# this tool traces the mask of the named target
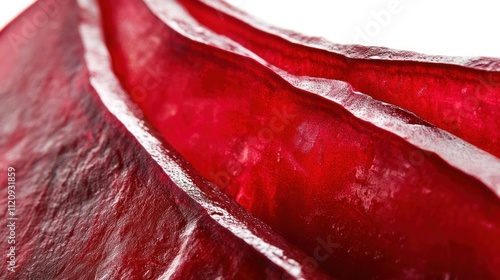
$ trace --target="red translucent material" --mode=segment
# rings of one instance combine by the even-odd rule
[[[141,1],[115,2],[102,0],[103,23],[115,70],[124,87],[139,105],[148,119],[174,148],[205,177],[211,180],[254,215],[264,221],[288,240],[315,258],[320,266],[333,275],[342,278],[437,278],[448,277],[494,279],[500,277],[500,205],[497,192],[498,182],[490,186],[442,159],[439,154],[429,153],[388,131],[355,116],[343,106],[292,85],[270,69],[251,59],[232,52],[231,47],[221,48],[202,27],[197,25],[172,1],[165,9],[175,11],[180,15],[163,22]],[[408,123],[408,127],[430,125],[396,108]],[[414,153],[427,155],[416,165],[412,157]],[[323,250],[318,240],[326,241],[330,246]],[[348,95],[350,88],[336,89]],[[377,114],[378,107],[365,107]],[[179,33],[179,28],[188,31]]]
[[[59,2],[40,0],[0,33],[0,54],[2,61],[0,76],[0,116],[2,123],[0,134],[0,166],[5,175],[8,165],[16,168],[16,244],[16,272],[7,271],[4,261],[0,274],[1,279],[160,279],[245,279],[326,278],[320,271],[305,264],[308,257],[293,247],[195,172],[170,146],[160,140],[132,103],[118,94],[122,89],[98,82],[105,76],[112,83],[113,72],[95,66],[109,58],[97,56],[97,52],[106,49],[94,31],[98,30],[96,8],[92,1],[79,1],[81,7],[74,1]],[[22,34],[26,19],[32,19],[49,3],[56,4],[48,24],[40,27],[15,53],[8,39],[11,34]],[[0,220],[2,236],[7,236],[6,218]],[[82,41],[97,47],[91,51],[82,45]],[[7,205],[5,193],[0,196],[0,205]],[[1,175],[0,185],[7,186],[6,176]],[[147,148],[151,146],[158,147],[153,155]],[[93,68],[89,68],[88,60],[93,62]]]
[[[253,51],[270,63],[294,74],[336,79],[348,82],[356,89],[375,98],[401,107],[491,153],[500,158],[500,80],[500,60],[492,58],[474,58],[470,59],[426,56],[404,51],[397,51],[381,48],[332,44],[316,38],[309,38],[258,23],[243,13],[239,12],[218,0],[181,0],[182,3],[197,20],[216,32],[229,37]]]

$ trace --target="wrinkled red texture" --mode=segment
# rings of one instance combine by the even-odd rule
[[[457,58],[453,60],[445,57],[427,57],[413,53],[382,48],[330,44],[315,38],[309,38],[260,24],[252,24],[249,17],[218,0],[213,1],[199,0],[181,0],[182,3],[196,19],[216,32],[228,36],[256,53],[269,62],[293,74],[328,78],[347,81],[356,89],[375,98],[401,107],[487,151],[500,158],[500,81],[500,60],[492,58],[470,59]],[[238,17],[213,7],[214,5],[224,6]],[[310,44],[316,47],[308,47],[303,44]],[[292,43],[291,38],[297,41]]]
[[[124,86],[138,103],[149,120],[180,153],[204,176],[213,181],[240,204],[311,256],[318,256],[318,239],[329,239],[338,244],[319,264],[333,275],[342,278],[435,278],[446,277],[493,279],[500,277],[500,206],[498,197],[479,181],[450,166],[437,155],[432,154],[415,166],[409,156],[419,149],[397,136],[358,119],[340,106],[292,86],[270,70],[252,60],[215,47],[188,39],[157,19],[142,1],[115,2],[102,0],[105,30],[115,69]],[[186,26],[190,22],[179,20],[176,24]],[[139,37],[142,44],[133,43]]]
[[[75,1],[59,2],[47,25],[41,27],[15,51],[9,43],[9,36],[21,33],[26,21],[42,10],[40,6],[52,1],[40,0],[0,33],[0,56],[2,60],[0,71],[0,120],[0,169],[6,174],[7,166],[15,166],[17,206],[16,239],[17,264],[15,274],[6,270],[4,250],[0,275],[2,279],[153,279],[171,274],[171,279],[201,279],[221,277],[227,279],[281,279],[289,274],[261,253],[268,249],[257,250],[219,223],[179,185],[172,181],[125,127],[105,107],[89,82],[89,73],[83,57],[84,52],[79,35],[79,8]],[[180,166],[178,172],[190,178],[208,202],[218,205],[232,215],[258,237],[283,250],[283,254],[301,262],[308,258],[289,245],[262,223],[251,216],[190,168],[167,143],[163,143],[169,161]],[[305,278],[325,278],[320,272],[304,267],[302,271]],[[6,236],[6,219],[0,219],[1,236]],[[0,205],[7,205],[5,193],[0,196]],[[1,175],[0,184],[7,186],[6,176]]]

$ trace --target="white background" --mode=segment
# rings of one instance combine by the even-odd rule
[[[421,53],[459,56],[487,56],[500,57],[500,0],[455,1],[447,0],[347,0],[340,1],[325,0],[225,0],[261,20],[275,25],[310,35],[324,37],[333,42],[349,44],[357,43],[416,51]],[[0,3],[0,28],[29,4],[33,0],[5,0]]]
[[[0,28],[2,28],[30,4],[35,1],[31,0],[4,0],[0,2]]]

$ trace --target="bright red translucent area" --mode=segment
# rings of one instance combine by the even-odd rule
[[[269,62],[293,74],[328,78],[347,81],[357,90],[385,102],[397,105],[418,115],[430,122],[460,137],[500,158],[500,80],[500,60],[491,58],[465,60],[461,58],[452,59],[440,57],[425,57],[414,53],[377,48],[369,48],[361,46],[336,45],[274,29],[266,30],[264,25],[252,25],[245,22],[251,19],[241,13],[239,18],[212,7],[209,3],[226,6],[219,1],[179,0],[198,21],[216,32],[229,37],[253,51]],[[304,44],[290,42],[287,38],[293,37]],[[305,46],[306,43],[316,44],[317,48]],[[427,62],[416,62],[422,60]]]
[[[158,19],[141,0],[122,3],[102,0],[104,26],[115,69],[123,84],[151,122],[163,135],[167,141],[205,177],[211,180],[253,214],[264,221],[288,240],[315,258],[321,267],[340,278],[439,278],[446,277],[494,279],[500,276],[500,206],[498,197],[479,181],[450,166],[438,156],[432,154],[417,165],[412,163],[409,155],[420,150],[397,136],[356,118],[341,106],[291,86],[270,70],[250,59],[186,38]],[[276,64],[282,57],[268,52],[265,58]],[[390,63],[371,63],[376,69],[392,69]],[[409,62],[409,72],[420,67]],[[363,83],[372,84],[374,79],[367,77]],[[309,54],[298,49],[297,56]],[[176,24],[189,25],[187,19]],[[246,34],[255,38],[253,31]],[[440,100],[443,95],[433,97]]]
[[[263,250],[273,250],[264,246],[258,251],[218,222],[180,186],[174,183],[129,132],[103,104],[89,82],[89,74],[83,58],[84,51],[79,36],[79,9],[75,1],[57,2],[57,11],[52,14],[48,24],[37,29],[33,36],[14,49],[9,42],[9,36],[22,34],[26,19],[31,20],[42,11],[41,6],[53,1],[41,0],[0,33],[0,55],[2,62],[0,69],[0,120],[0,165],[2,172],[0,184],[6,186],[7,165],[16,168],[16,242],[15,246],[17,262],[14,273],[6,270],[4,250],[0,279],[157,279],[161,276],[171,279],[283,279],[290,275],[263,254]],[[202,199],[219,206],[236,218],[231,222],[243,224],[258,238],[266,240],[282,253],[276,260],[288,256],[298,261],[299,270],[308,257],[289,245],[262,223],[254,218],[192,170],[166,143],[163,148],[170,154],[170,163],[179,166],[177,173],[193,180],[194,190],[199,188]],[[325,278],[320,272],[304,265],[302,271],[304,278]],[[1,236],[7,237],[7,220],[0,219]],[[3,188],[0,203],[7,208],[7,193]],[[115,89],[107,89],[109,95]]]

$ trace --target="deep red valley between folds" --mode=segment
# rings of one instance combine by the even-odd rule
[[[309,38],[262,24],[243,13],[229,6],[220,0],[180,0],[184,5],[200,22],[218,33],[223,34],[237,41],[271,63],[293,74],[328,78],[347,81],[356,89],[377,99],[399,106],[412,112],[432,123],[460,137],[500,158],[500,80],[500,59],[488,58],[473,59],[425,56],[409,52],[352,45],[335,45],[317,38]]]
[[[498,111],[498,74],[494,60],[476,60],[477,67],[420,61],[400,62],[391,60],[349,59],[346,77],[333,66],[346,59],[332,52],[318,51],[325,63],[306,63],[302,58],[317,58],[313,48],[284,40],[241,22],[219,10],[220,21],[212,16],[215,11],[199,1],[148,0],[144,1],[40,0],[0,33],[0,97],[0,169],[15,166],[17,207],[16,273],[0,269],[2,279],[260,279],[500,279],[500,160],[440,129],[444,129],[497,156],[496,151],[498,119],[484,115],[485,110]],[[11,36],[23,34],[26,23],[42,11],[49,14],[49,23],[36,27],[36,32],[13,45]],[[454,114],[467,101],[453,90],[465,88],[479,96],[473,113]],[[451,104],[455,106],[449,118],[437,112]],[[0,220],[1,236],[6,236],[6,219]],[[426,83],[422,100],[413,97]],[[365,73],[384,75],[385,86],[377,82],[380,77]],[[216,36],[212,31],[225,34],[236,41]],[[0,205],[6,205],[6,195],[0,195]],[[292,74],[317,76],[324,79],[313,79]],[[6,176],[1,176],[0,184],[7,185]],[[402,107],[384,104],[379,99]],[[435,76],[413,74],[428,72]]]
[[[213,181],[255,216],[264,221],[289,241],[309,254],[314,256],[318,236],[338,244],[330,256],[321,259],[320,266],[339,278],[371,278],[445,277],[449,276],[493,278],[498,275],[499,219],[498,196],[480,182],[449,165],[433,153],[417,166],[412,166],[408,155],[418,149],[402,139],[354,117],[343,108],[316,96],[299,90],[252,60],[212,46],[210,36],[199,31],[200,26],[189,27],[190,21],[188,14],[183,17],[175,2],[149,1],[149,7],[141,1],[129,1],[125,4],[101,0],[105,31],[116,72],[151,122],[164,136],[203,176]],[[150,9],[176,10],[176,16],[168,22],[161,22]],[[200,42],[192,40],[174,30],[178,26],[199,34]],[[134,38],[142,38],[143,44],[132,44]],[[155,79],[154,75],[161,75],[165,82]]]
[[[133,106],[121,113],[101,100],[111,99],[118,105],[124,100],[117,97],[118,88],[108,88],[90,79],[99,69],[90,69],[84,59],[84,55],[95,61],[95,51],[83,48],[82,40],[97,44],[89,27],[99,27],[91,12],[78,7],[75,1],[57,2],[57,11],[51,15],[51,24],[41,28],[15,54],[8,40],[10,34],[21,34],[24,22],[18,19],[0,33],[0,54],[2,58],[0,116],[2,120],[0,154],[2,171],[13,165],[16,170],[17,190],[16,252],[17,262],[14,273],[6,270],[6,248],[2,238],[2,266],[0,272],[0,279],[159,279],[213,279],[220,277],[227,279],[240,279],[329,278],[306,263],[309,257],[292,247],[268,227],[250,215],[229,198],[200,176],[165,142],[159,141],[154,157],[145,147],[153,147],[155,134]],[[55,2],[41,1],[21,15],[20,19],[31,19],[40,9],[40,5]],[[138,116],[138,123],[118,121],[132,115]],[[1,236],[6,236],[6,219],[1,218]],[[7,206],[6,195],[0,195],[0,203]],[[170,167],[168,175],[158,162]],[[79,1],[91,5],[85,9],[90,10],[92,1]],[[7,183],[2,175],[1,183],[4,187]],[[81,26],[82,18],[88,26]]]

